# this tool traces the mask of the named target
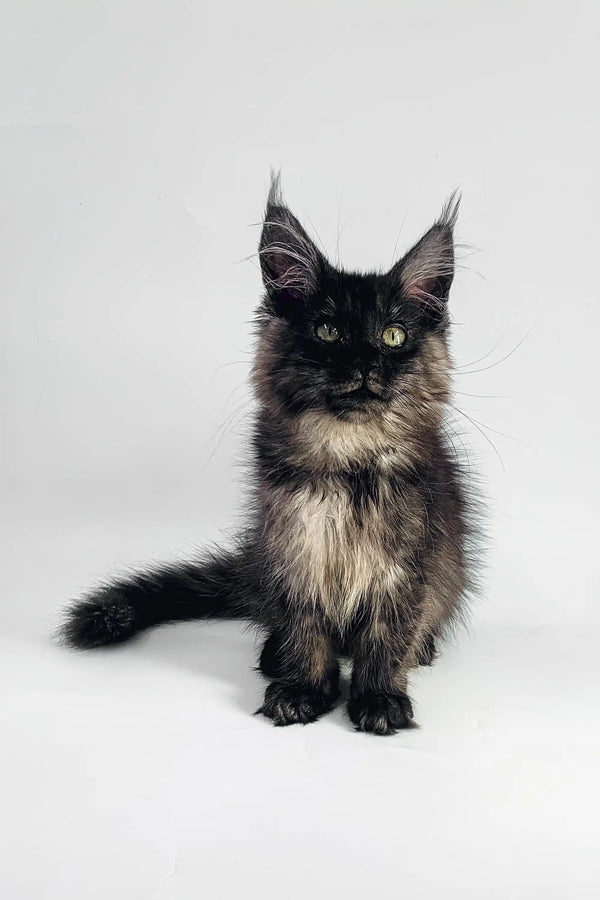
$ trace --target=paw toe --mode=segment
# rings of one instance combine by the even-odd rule
[[[413,717],[413,711],[411,701],[405,693],[389,694],[373,694],[360,695],[352,698],[348,706],[348,711],[351,719],[357,730],[380,735],[393,735],[397,730],[411,725]]]
[[[308,687],[273,682],[266,690],[264,702],[259,712],[271,719],[276,726],[285,726],[293,724],[307,724],[314,721],[331,707],[331,700],[321,691]]]

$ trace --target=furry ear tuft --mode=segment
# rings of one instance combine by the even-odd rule
[[[436,224],[439,226],[443,226],[453,230],[456,225],[462,197],[461,192],[457,189],[455,189],[444,204],[441,214]]]
[[[305,298],[315,291],[318,281],[322,259],[321,255],[298,221],[285,204],[282,195],[279,174],[272,174],[271,183],[259,247],[259,255],[264,285],[270,297],[283,296],[293,299]]]
[[[456,190],[446,202],[439,218],[434,224],[409,252],[391,269],[390,276],[401,283],[403,294],[408,298],[422,301],[433,308],[439,307],[447,301],[454,274],[454,249],[453,230],[457,220],[460,201],[460,195]]]

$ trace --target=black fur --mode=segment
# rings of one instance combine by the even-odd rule
[[[348,713],[357,730],[383,735],[393,734],[397,730],[412,725],[413,713],[412,704],[407,694],[401,691],[395,694],[388,692],[375,693],[370,691],[351,696],[348,706]]]
[[[272,719],[275,725],[306,724],[315,721],[322,715],[331,709],[339,695],[338,678],[334,677],[317,686],[309,685],[295,681],[275,680],[267,687],[263,705],[259,711],[268,718]]]
[[[160,570],[138,574],[97,589],[68,610],[61,631],[62,637],[71,646],[84,649],[125,641],[145,628],[162,623],[207,618],[243,618],[248,611],[241,602],[242,594],[252,582],[252,573],[241,552],[208,557],[201,563],[166,566]]]
[[[454,263],[452,231],[458,206],[450,202],[439,220],[412,250],[386,274],[354,274],[333,269],[282,201],[277,180],[273,183],[259,249],[266,294],[257,314],[257,353],[253,377],[258,407],[252,443],[253,498],[246,530],[233,550],[215,552],[194,563],[169,566],[120,580],[98,589],[68,608],[61,635],[73,647],[88,648],[124,641],[145,628],[165,622],[201,618],[245,618],[264,628],[268,636],[260,658],[260,670],[271,680],[260,711],[277,725],[311,722],[329,710],[339,696],[339,656],[350,656],[354,665],[348,713],[356,729],[387,735],[412,723],[413,711],[406,691],[408,670],[416,665],[431,665],[436,655],[436,638],[461,615],[471,583],[472,512],[454,453],[445,440],[444,411],[450,395],[446,342],[449,322],[447,308]],[[402,327],[406,343],[392,347],[383,342],[386,327]],[[324,320],[339,339],[326,343],[318,334]]]

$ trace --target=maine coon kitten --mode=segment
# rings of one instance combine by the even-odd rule
[[[259,665],[269,680],[261,712],[277,725],[312,722],[331,708],[339,695],[339,656],[350,656],[353,666],[348,715],[358,730],[386,735],[410,724],[414,716],[406,685],[410,668],[433,661],[437,638],[459,614],[468,588],[469,511],[456,459],[444,436],[444,413],[450,396],[447,303],[454,272],[453,228],[459,204],[451,198],[437,222],[393,268],[384,274],[358,274],[338,270],[329,263],[284,204],[277,178],[271,186],[259,250],[265,293],[256,316],[257,346],[252,378],[258,405],[252,440],[254,489],[247,527],[233,549],[212,553],[195,562],[161,568],[103,586],[67,609],[62,635],[71,646],[86,648],[123,641],[149,626],[171,621],[202,618],[248,618],[264,628],[267,635]]]

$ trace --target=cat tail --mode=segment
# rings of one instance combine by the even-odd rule
[[[145,571],[102,585],[66,608],[58,633],[59,640],[73,648],[86,649],[126,641],[145,628],[163,623],[187,620],[216,618],[231,619],[252,617],[252,599],[257,597],[252,587],[251,567],[248,558],[239,550],[235,552],[220,552],[207,555],[202,561],[169,565],[158,569]]]

